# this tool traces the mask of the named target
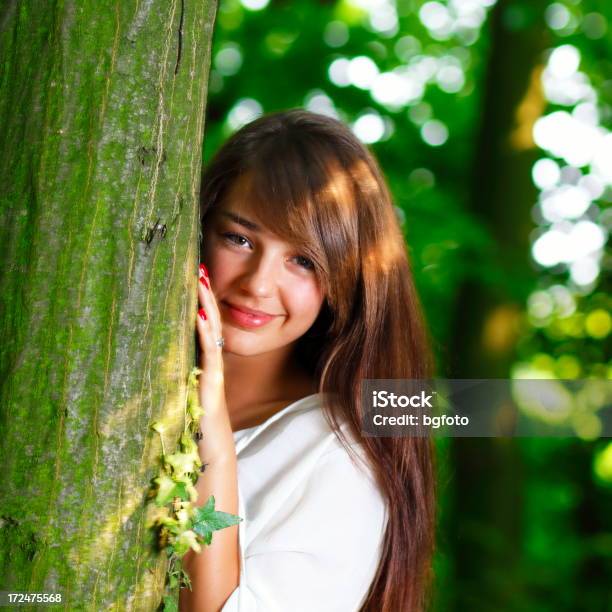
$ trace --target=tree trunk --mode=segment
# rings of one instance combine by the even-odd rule
[[[520,314],[537,276],[530,261],[530,234],[533,229],[532,208],[537,199],[537,190],[531,179],[531,167],[538,157],[538,150],[532,136],[533,125],[545,109],[546,104],[540,80],[543,66],[543,53],[549,40],[545,29],[544,14],[549,0],[500,0],[492,11],[490,26],[491,48],[484,90],[480,129],[474,162],[470,203],[472,211],[487,228],[493,241],[489,257],[495,264],[464,284],[457,300],[451,369],[454,378],[506,378],[516,357],[515,349],[520,331]]]
[[[164,441],[170,447],[182,422],[187,376],[193,362],[198,248],[198,199],[205,101],[216,0],[144,0],[133,2],[12,0],[0,9],[0,56],[3,62],[0,80],[0,255],[1,259],[0,348],[0,570],[2,589],[61,593],[65,609],[154,610],[161,598],[165,575],[165,558],[155,550],[155,539],[147,524],[150,508],[146,496],[161,453],[160,438],[149,426],[162,415],[173,424]]]
[[[491,49],[483,100],[482,119],[475,162],[471,203],[472,210],[488,228],[495,244],[490,256],[503,275],[492,279],[489,274],[464,284],[457,303],[451,374],[453,378],[509,378],[520,327],[520,314],[535,277],[529,262],[529,237],[533,224],[530,212],[538,194],[531,181],[531,168],[537,157],[537,149],[532,139],[533,124],[543,111],[546,103],[540,85],[542,55],[547,43],[544,15],[548,0],[523,1],[499,0],[491,15]],[[522,609],[521,569],[524,495],[524,468],[517,440],[456,438],[451,441],[450,460],[454,470],[453,486],[454,501],[450,514],[463,517],[452,534],[456,600],[453,609],[477,612],[495,609],[513,611]]]

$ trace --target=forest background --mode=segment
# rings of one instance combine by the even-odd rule
[[[407,0],[343,0],[337,1],[221,0],[215,28],[205,141],[206,161],[231,132],[262,113],[299,106],[343,119],[376,154],[389,181],[401,216],[413,267],[436,350],[439,376],[450,378],[610,378],[610,256],[605,249],[612,216],[612,6],[605,0],[450,0],[446,2]],[[540,439],[439,439],[441,461],[439,546],[436,561],[434,610],[574,611],[612,610],[612,443],[598,438],[602,416],[593,411],[571,418],[572,437]]]

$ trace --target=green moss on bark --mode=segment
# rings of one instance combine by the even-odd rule
[[[193,356],[198,219],[197,208],[206,89],[215,1],[77,2],[5,3],[0,18],[0,123],[0,148],[5,152],[0,161],[0,275],[3,288],[0,301],[0,457],[4,475],[0,482],[0,571],[5,589],[61,592],[70,609],[154,609],[162,596],[165,563],[156,553],[146,525],[146,492],[156,471],[160,448],[149,423],[165,414],[180,413]],[[167,227],[165,236],[150,231],[158,220]]]

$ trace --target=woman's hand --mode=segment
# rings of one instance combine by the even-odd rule
[[[203,438],[198,441],[198,450],[204,468],[195,485],[198,495],[197,506],[202,505],[213,495],[216,509],[238,515],[237,463],[233,434],[225,400],[222,348],[216,343],[222,336],[221,320],[206,269],[202,264],[199,272],[198,294],[200,307],[196,323],[198,338],[202,353],[200,360],[199,393],[204,413],[200,421]],[[231,526],[215,533],[211,545],[207,546],[198,554],[190,549],[183,558],[183,565],[191,580],[192,590],[182,589],[180,595],[180,611],[217,612],[239,584],[240,560],[238,542],[238,526]]]
[[[204,264],[200,264],[199,271],[198,294],[200,308],[198,312],[196,325],[201,352],[200,361],[200,367],[202,371],[199,378],[199,385],[200,401],[202,405],[209,414],[213,414],[220,410],[225,410],[223,365],[222,348],[219,344],[222,338],[222,328],[221,319],[217,303],[211,288],[208,272]]]

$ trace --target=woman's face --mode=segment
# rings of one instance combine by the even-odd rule
[[[204,236],[204,262],[208,268],[212,287],[221,312],[226,352],[247,356],[251,356],[284,348],[289,349],[312,325],[320,312],[324,297],[312,263],[292,245],[274,234],[257,219],[250,204],[245,182],[239,180],[232,187],[221,205],[209,219]],[[275,220],[269,219],[266,224],[272,225]]]

